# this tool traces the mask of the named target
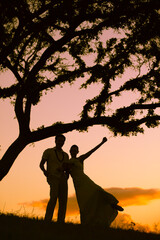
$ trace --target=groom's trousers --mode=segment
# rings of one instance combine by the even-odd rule
[[[58,199],[59,206],[58,210],[58,214],[57,221],[60,223],[64,223],[65,219],[66,209],[67,205],[68,189],[67,177],[64,175],[62,175],[61,178],[53,177],[47,179],[48,182],[50,186],[50,199],[48,203],[45,216],[45,220],[49,222],[50,221],[52,220],[53,215],[57,200]]]

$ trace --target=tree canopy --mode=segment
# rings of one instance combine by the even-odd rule
[[[144,131],[144,124],[148,127],[154,127],[159,125],[160,116],[158,111],[160,106],[160,83],[159,79],[160,67],[160,0],[154,0],[73,0],[23,0],[19,1],[15,0],[2,0],[0,3],[0,30],[1,34],[0,45],[0,71],[10,70],[14,75],[15,79],[15,83],[8,87],[0,87],[0,98],[13,98],[16,117],[19,124],[19,136],[6,152],[0,162],[0,180],[6,175],[18,155],[24,148],[29,143],[41,140],[48,137],[74,130],[87,130],[88,127],[98,124],[106,126],[116,135],[118,134],[123,135],[136,134]],[[82,88],[86,88],[90,85],[100,83],[102,87],[98,95],[86,100],[86,104],[83,107],[79,120],[68,123],[58,123],[31,131],[30,126],[30,115],[32,106],[38,104],[42,96],[44,91],[54,90],[56,86],[61,85],[63,86],[66,82],[71,84],[83,78]],[[112,111],[108,110],[116,98],[120,97],[124,92],[135,91],[137,98],[133,103],[127,102],[125,106],[120,107]],[[132,69],[137,74],[134,76],[124,77],[126,72]],[[93,61],[88,64],[87,57],[92,56]]]

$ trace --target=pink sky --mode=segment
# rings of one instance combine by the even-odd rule
[[[146,189],[146,191],[153,190],[147,196],[142,194],[141,199],[141,204],[138,204],[135,196],[131,195],[129,200],[134,202],[125,206],[125,214],[131,215],[132,220],[140,224],[147,224],[152,226],[156,223],[160,223],[160,199],[159,194],[155,196],[154,191],[160,192],[160,178],[159,174],[160,168],[159,152],[160,132],[160,128],[150,129],[146,129],[145,134],[140,134],[136,137],[113,137],[112,133],[106,128],[99,126],[94,126],[86,133],[80,133],[76,131],[66,134],[67,139],[63,149],[67,152],[72,144],[77,144],[80,149],[80,153],[85,153],[100,142],[104,136],[108,136],[108,142],[93,154],[90,158],[86,160],[85,167],[85,173],[93,180],[103,188],[115,188],[122,189],[126,188],[130,189],[137,188]],[[43,175],[39,168],[39,164],[43,152],[46,148],[54,146],[54,137],[35,143],[35,146],[29,146],[20,154],[8,175],[2,181],[0,185],[0,211],[5,212],[32,213],[33,211],[35,215],[44,216],[45,210],[40,211],[37,207],[31,208],[27,207],[26,203],[39,202],[49,197],[49,188]],[[57,121],[69,122],[79,118],[79,114],[86,99],[98,92],[100,85],[91,86],[88,90],[78,91],[78,85],[72,86],[65,85],[63,88],[59,88],[54,92],[43,96],[41,102],[33,109],[31,117],[31,128],[34,129],[42,125],[49,125]],[[1,144],[0,159],[8,147],[14,140],[17,136],[18,132],[18,126],[14,116],[13,106],[10,104],[10,100],[1,100],[0,105],[1,112],[0,125],[0,146]],[[0,82],[5,81],[9,84],[10,74],[0,74]],[[122,96],[121,103],[117,101],[117,104],[121,104],[131,100],[130,95]],[[71,197],[74,193],[74,190],[71,178],[69,180],[69,194]],[[124,203],[124,199],[120,200]]]

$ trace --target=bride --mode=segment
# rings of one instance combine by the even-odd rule
[[[119,211],[123,211],[123,208],[118,205],[118,200],[112,195],[104,190],[99,186],[92,181],[83,171],[83,163],[85,159],[86,159],[101,146],[108,140],[104,137],[100,144],[99,144],[87,153],[77,157],[79,150],[77,145],[73,145],[70,149],[71,158],[69,162],[69,168],[70,174],[73,180],[74,185],[78,204],[79,205],[81,224],[96,225],[110,226],[111,222],[115,219]]]

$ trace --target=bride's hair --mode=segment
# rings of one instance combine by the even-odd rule
[[[77,151],[79,151],[79,149],[77,145],[72,145],[70,149],[70,153],[72,149],[73,148],[77,148]]]

